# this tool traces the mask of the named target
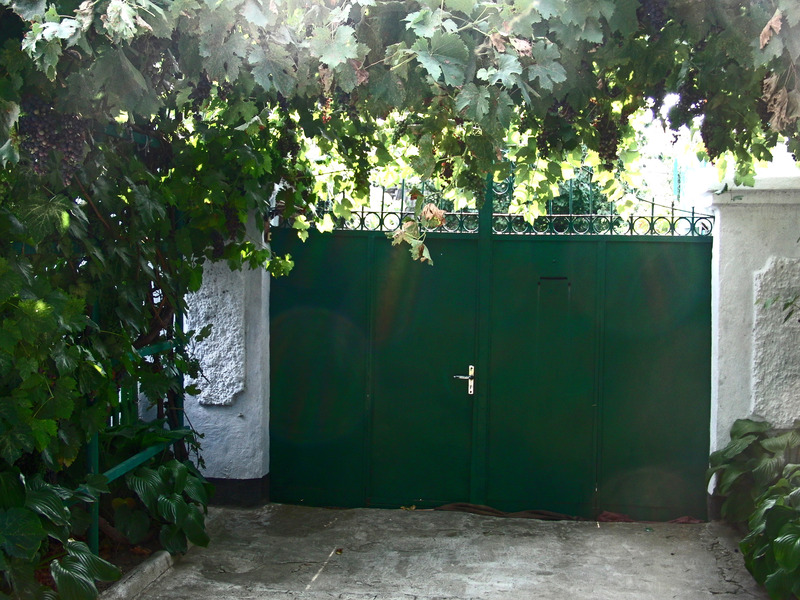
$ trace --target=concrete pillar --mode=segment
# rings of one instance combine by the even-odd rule
[[[217,503],[256,504],[268,498],[269,445],[269,275],[264,269],[231,271],[225,262],[206,266],[202,288],[188,298],[189,309],[186,320],[186,329],[199,330],[207,324],[212,324],[211,336],[196,345],[195,351],[201,362],[202,375],[195,383],[202,391],[198,397],[186,397],[185,406],[187,421],[202,435],[202,455],[205,461],[204,475],[216,485],[217,491],[213,501]]]
[[[757,180],[755,188],[735,188],[714,197],[713,207],[716,215],[712,270],[712,409],[711,440],[712,450],[722,447],[729,441],[730,427],[736,419],[747,417],[766,420],[777,426],[790,426],[794,418],[800,418],[800,347],[798,336],[800,329],[795,322],[785,324],[780,299],[800,292],[800,176]],[[774,297],[780,300],[775,304],[767,307],[766,302]]]

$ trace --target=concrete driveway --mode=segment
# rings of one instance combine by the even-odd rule
[[[333,600],[556,600],[767,599],[767,594],[758,588],[746,571],[732,531],[720,524],[607,523],[498,518],[457,512],[356,509],[339,510],[269,504],[257,509],[214,508],[210,514],[209,529],[213,541],[207,549],[195,547],[135,597],[150,600],[269,600],[274,599]]]

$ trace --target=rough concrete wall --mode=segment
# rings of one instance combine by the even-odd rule
[[[244,295],[245,271],[233,271],[224,264],[208,265],[204,275],[204,286],[191,296],[187,328],[199,330],[207,324],[212,324],[211,334],[204,340],[196,344],[196,352],[202,359],[204,377],[197,380],[188,380],[186,384],[196,384],[204,390],[199,399],[201,405],[232,405],[245,388],[246,367],[245,360],[245,299]]]
[[[791,427],[795,419],[800,418],[800,328],[799,315],[786,320],[782,309],[784,299],[795,297],[800,293],[800,260],[772,257],[764,269],[755,274],[755,294],[753,338],[753,412],[755,416],[768,420],[777,427]],[[778,300],[770,305],[769,300]]]
[[[202,452],[206,465],[204,473],[207,477],[231,479],[259,479],[269,472],[269,334],[268,311],[269,277],[263,269],[231,272],[225,263],[207,266],[202,289],[189,297],[186,328],[198,330],[209,323],[213,324],[212,336],[198,346],[197,350],[204,376],[197,383],[202,390],[200,396],[186,399],[185,407],[187,419],[196,430],[204,434]]]
[[[716,216],[712,270],[712,450],[725,445],[729,439],[730,427],[737,418],[758,417],[776,421],[780,416],[771,412],[757,415],[754,401],[752,379],[756,357],[754,349],[754,325],[756,308],[755,273],[763,269],[771,257],[800,258],[800,246],[797,242],[800,232],[800,177],[761,181],[757,188],[737,188],[715,197],[714,206]],[[776,343],[767,336],[762,337],[764,345]],[[758,351],[763,354],[763,344]]]

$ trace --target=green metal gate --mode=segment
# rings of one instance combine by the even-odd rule
[[[592,518],[602,511],[621,512],[640,519],[666,520],[683,515],[706,516],[704,476],[709,448],[710,374],[710,235],[678,235],[711,231],[707,217],[624,219],[617,217],[550,218],[529,227],[507,216],[492,215],[489,202],[470,233],[430,233],[426,241],[435,259],[434,268],[411,261],[405,248],[391,246],[382,231],[389,219],[382,213],[371,226],[365,213],[356,229],[314,236],[302,244],[289,231],[273,231],[274,247],[291,253],[297,265],[289,277],[271,282],[271,499],[280,502],[343,506],[433,506],[451,502],[486,504],[505,511],[542,509]],[[643,227],[665,235],[635,236]],[[560,230],[586,235],[552,235]]]

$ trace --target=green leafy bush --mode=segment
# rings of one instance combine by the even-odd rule
[[[800,464],[789,464],[784,468],[783,476],[756,501],[757,508],[748,521],[749,533],[740,544],[747,568],[758,582],[765,586],[771,597],[775,600],[800,597]]]
[[[800,596],[800,463],[800,421],[789,431],[776,431],[768,423],[742,419],[735,422],[731,430],[731,442],[724,448],[711,454],[708,477],[718,476],[714,493],[725,498],[721,508],[722,517],[732,523],[747,525],[748,533],[740,544],[746,566],[757,582],[764,585],[773,600],[782,600]]]
[[[725,499],[721,507],[721,517],[732,523],[745,523],[755,510],[757,501],[767,490],[779,480],[786,465],[800,462],[800,422],[791,430],[783,432],[775,432],[769,423],[755,421],[748,419],[740,419],[735,422],[731,429],[731,440],[727,446],[711,454],[709,461],[708,480],[717,475],[715,494]]]

